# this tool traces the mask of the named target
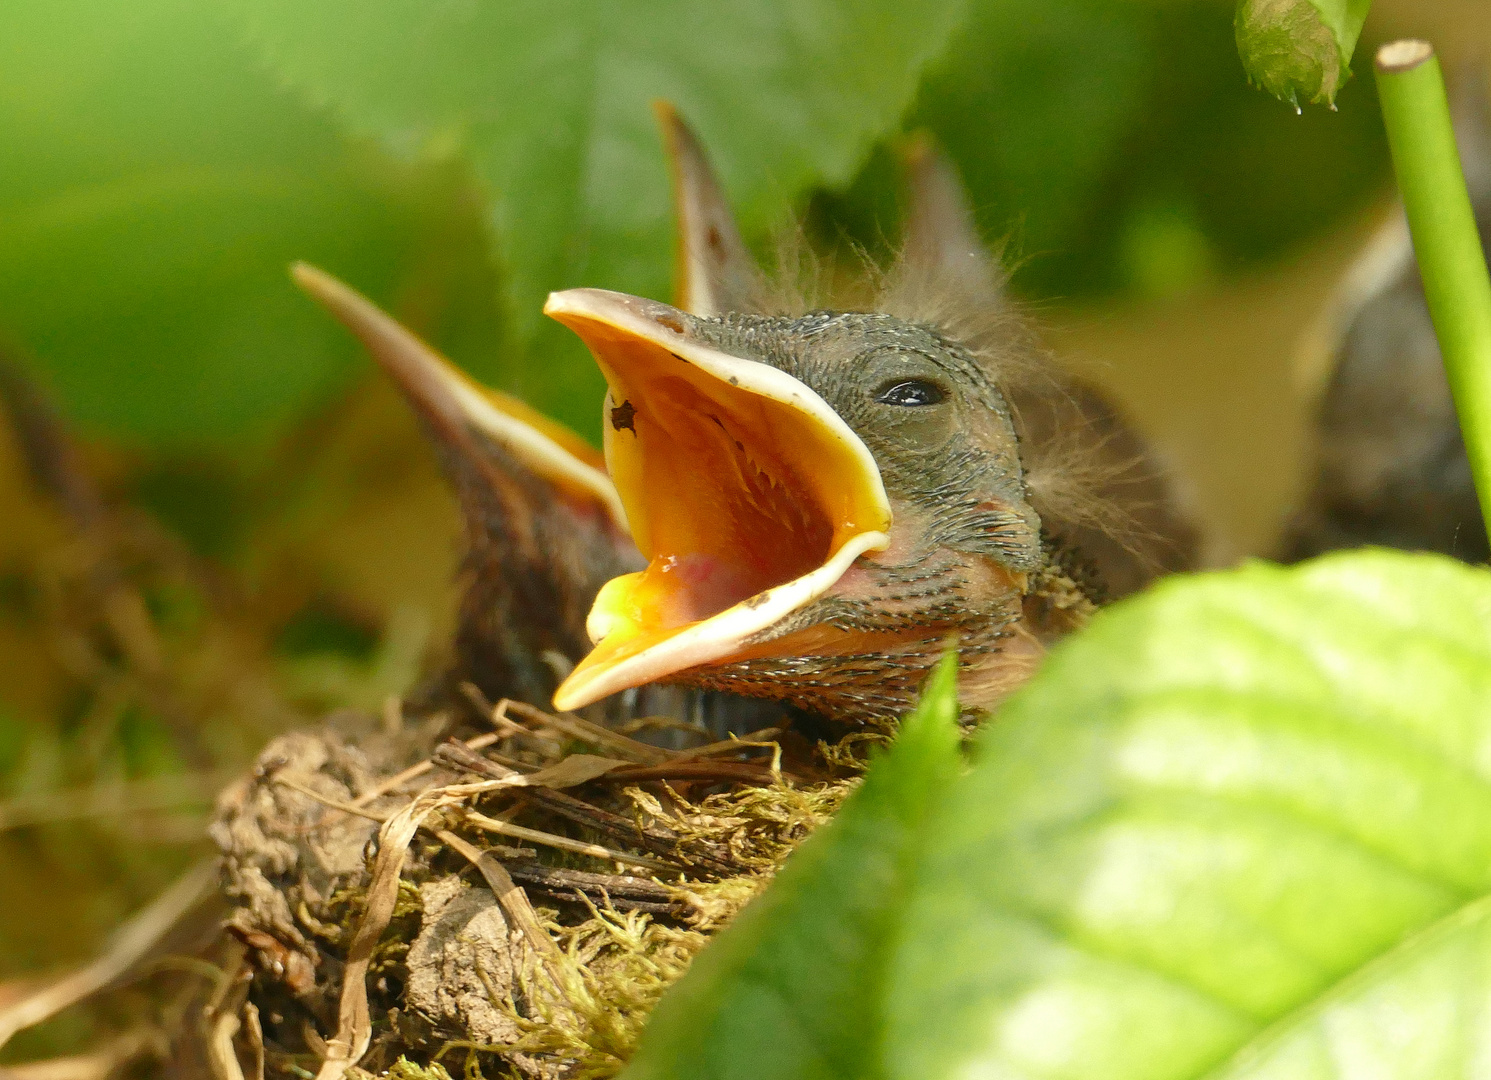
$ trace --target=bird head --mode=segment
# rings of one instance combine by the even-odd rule
[[[545,310],[585,339],[610,386],[603,417],[606,460],[647,568],[612,580],[600,592],[587,625],[596,647],[561,687],[555,704],[570,709],[632,685],[666,679],[744,692],[769,688],[820,709],[826,696],[871,709],[880,698],[897,702],[953,633],[968,649],[1011,649],[1033,575],[1044,566],[1039,517],[1029,502],[1010,408],[990,372],[967,347],[934,327],[882,313],[819,312],[796,316],[731,313],[703,318],[657,302],[583,288],[552,295]]]

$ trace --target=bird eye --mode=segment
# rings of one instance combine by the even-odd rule
[[[906,407],[915,407],[939,404],[945,400],[946,395],[942,388],[933,382],[916,379],[900,380],[883,387],[877,394],[875,400],[880,403]]]

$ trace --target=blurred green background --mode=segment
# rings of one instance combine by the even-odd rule
[[[984,230],[1017,265],[1013,283],[1063,361],[1109,388],[1176,465],[1207,528],[1211,562],[1266,551],[1303,475],[1309,329],[1345,266],[1387,211],[1392,191],[1370,76],[1343,91],[1337,111],[1294,111],[1245,85],[1223,0],[862,0],[748,0],[732,5],[616,0],[540,4],[419,0],[0,0],[0,361],[26,372],[52,407],[7,422],[0,443],[0,982],[86,958],[111,926],[206,848],[199,838],[212,792],[276,732],[339,706],[377,711],[439,659],[450,629],[458,532],[455,510],[411,419],[343,331],[288,283],[287,264],[305,258],[354,283],[476,375],[595,435],[601,384],[583,349],[537,315],[548,289],[591,284],[666,298],[671,257],[666,176],[648,102],[667,97],[700,129],[755,245],[795,218],[830,258],[893,249],[898,219],[890,141],[907,129],[930,128],[962,169]],[[1491,17],[1482,0],[1378,0],[1357,57],[1363,73],[1375,43],[1406,32],[1434,39],[1452,67],[1491,48]],[[7,1050],[17,1057],[78,1044],[98,1018],[79,1009]]]

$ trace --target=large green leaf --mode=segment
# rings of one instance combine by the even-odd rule
[[[960,772],[955,667],[951,657],[940,665],[919,708],[907,717],[893,749],[873,766],[866,780],[830,825],[803,844],[763,898],[747,908],[727,933],[702,954],[689,977],[662,1001],[650,1022],[647,1047],[626,1074],[629,1080],[652,1077],[869,1077],[877,1074],[885,1006],[892,989],[883,983],[893,943],[932,813]]]
[[[861,861],[884,856],[846,828],[830,832],[782,875],[786,900],[769,891],[740,934],[728,930],[662,1005],[633,1066],[636,1075],[737,1076],[753,1060],[785,1061],[773,1076],[998,1077],[1425,1077],[1485,1075],[1491,1011],[1491,573],[1435,557],[1371,552],[1333,556],[1293,570],[1263,565],[1167,583],[1098,617],[1089,629],[1056,651],[1032,684],[999,712],[979,738],[975,768],[943,795],[923,790],[929,810],[913,833],[887,837],[901,873],[880,886],[886,909],[866,921],[851,907],[839,924],[831,919]],[[847,817],[874,788],[937,784],[937,779],[902,771],[893,752],[844,810]],[[869,1061],[812,1054],[855,1022]],[[815,988],[826,971],[863,987],[858,1001],[822,996]],[[779,948],[816,927],[827,944],[821,955]],[[730,1019],[753,993],[752,1028]],[[851,974],[829,963],[849,956]]]
[[[289,418],[347,372],[351,355],[331,327],[317,321],[285,283],[284,266],[296,252],[316,252],[325,261],[346,263],[348,246],[335,223],[351,221],[386,239],[395,232],[376,206],[352,204],[345,190],[286,174],[205,172],[158,174],[73,190],[0,222],[0,301],[5,321],[46,369],[49,386],[67,402],[73,417],[92,427],[119,429],[159,441],[236,435]]]
[[[495,302],[449,280],[493,275],[484,267],[480,219],[467,210],[469,238],[452,237],[449,221],[459,213],[457,182],[398,166],[348,143],[340,129],[276,84],[223,18],[191,0],[50,0],[44,5],[0,0],[6,33],[0,37],[0,323],[0,338],[32,361],[73,417],[94,428],[158,442],[239,441],[294,417],[361,365],[357,345],[289,284],[286,266],[297,257],[319,261],[388,302],[419,267],[424,295],[409,314],[430,315],[420,330],[450,341],[452,328],[482,323],[494,352]],[[439,311],[441,295],[464,288],[464,312]]]
[[[660,98],[676,102],[708,146],[748,233],[779,220],[795,197],[815,183],[842,184],[852,176],[873,139],[896,121],[913,91],[921,65],[941,48],[956,20],[961,0],[908,4],[885,0],[748,0],[711,4],[680,0],[516,0],[482,3],[418,0],[233,0],[280,70],[357,126],[399,147],[460,151],[486,180],[520,337],[530,344],[540,331],[543,296],[550,289],[586,285],[665,297],[671,264],[668,181],[649,103]],[[512,370],[506,382],[536,404],[586,429],[596,426],[602,382],[576,343],[550,328],[541,334],[543,364]]]

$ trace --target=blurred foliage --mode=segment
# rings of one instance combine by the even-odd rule
[[[1277,258],[1362,205],[1385,181],[1388,165],[1371,79],[1350,86],[1335,114],[1317,110],[1300,117],[1244,84],[1229,21],[1221,3],[1201,2],[1117,4],[1102,0],[1007,0],[976,5],[946,55],[925,80],[905,126],[930,128],[958,162],[987,236],[1006,239],[1017,290],[1032,298],[1172,294],[1193,287],[1211,271],[1233,272]],[[840,234],[873,251],[886,247],[886,227],[895,221],[895,170],[889,153],[878,153],[845,195],[820,194],[814,216],[824,235]]]
[[[241,442],[280,429],[343,382],[357,354],[346,338],[284,283],[285,265],[295,257],[311,258],[356,279],[386,303],[421,289],[411,316],[443,343],[469,340],[473,359],[489,354],[495,334],[491,274],[475,207],[463,203],[455,170],[407,168],[344,137],[332,122],[283,92],[211,6],[187,0],[149,0],[128,6],[85,0],[41,4],[7,3],[0,53],[0,328],[45,373],[46,381],[81,423],[154,442]]]

